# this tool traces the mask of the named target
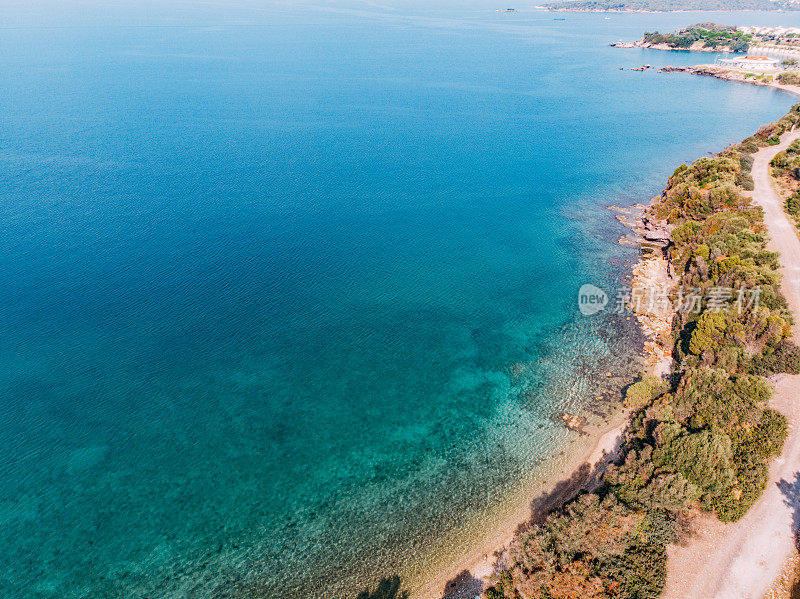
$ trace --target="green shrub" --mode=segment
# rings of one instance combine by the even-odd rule
[[[789,214],[793,216],[797,216],[800,211],[800,193],[796,193],[786,201],[786,210]]]
[[[757,152],[760,147],[759,139],[754,136],[746,139],[738,145],[741,151],[747,154],[751,154]]]
[[[778,80],[781,84],[790,85],[800,85],[800,72],[794,71],[792,72],[782,73],[778,75]]]
[[[800,145],[795,142],[784,151],[777,154],[772,160],[770,164],[775,170],[774,174],[778,176],[786,174],[796,179],[800,178]]]
[[[689,351],[697,356],[707,349],[717,345],[721,342],[727,329],[727,320],[726,315],[722,312],[704,312],[701,316],[692,334],[689,346]]]
[[[788,165],[789,159],[786,152],[784,151],[776,154],[773,158],[770,163],[771,166],[777,168],[784,168]]]
[[[736,176],[735,181],[738,186],[747,191],[754,191],[754,181],[750,173],[746,172],[739,172]]]
[[[790,340],[784,340],[779,343],[768,353],[762,353],[753,357],[751,364],[751,368],[754,373],[759,375],[766,376],[776,373],[800,374],[800,348]]]
[[[503,572],[498,577],[494,585],[488,588],[484,593],[485,599],[516,599],[520,596],[514,592],[514,581],[510,572]]]
[[[639,599],[655,599],[662,593],[666,580],[666,568],[667,562],[666,547],[661,544],[649,544],[630,546],[623,555],[612,560],[606,566],[610,576],[619,584],[618,596]]]
[[[716,433],[706,430],[683,435],[670,444],[654,459],[674,468],[688,480],[699,488],[701,493],[701,501],[708,505],[717,497],[730,491],[736,482],[733,464],[733,445],[729,436],[721,432]]]
[[[657,397],[661,395],[667,391],[668,386],[666,382],[658,377],[650,375],[645,375],[641,380],[629,386],[626,391],[624,402],[625,407],[633,409],[639,409],[648,405]]]

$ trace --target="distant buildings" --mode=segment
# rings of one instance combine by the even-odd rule
[[[778,38],[781,37],[795,35],[800,35],[800,28],[794,27],[766,27],[746,26],[742,26],[737,28],[742,33],[761,36],[770,36]]]
[[[743,57],[723,58],[718,58],[714,63],[721,66],[759,72],[772,71],[780,70],[780,63],[778,59],[765,56],[752,56],[748,55]]]

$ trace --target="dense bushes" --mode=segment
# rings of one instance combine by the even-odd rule
[[[685,28],[674,33],[662,34],[655,32],[645,32],[644,41],[651,44],[666,44],[672,48],[683,49],[688,49],[696,42],[702,42],[702,47],[715,48],[729,47],[734,52],[746,52],[752,39],[752,35],[744,34],[733,27],[710,23],[703,23]]]
[[[793,218],[797,227],[800,228],[800,190],[797,189],[800,184],[800,140],[795,140],[786,150],[777,154],[773,159],[770,164],[773,169],[773,175],[780,178],[785,184],[791,192],[790,197],[786,200],[785,207],[786,212]]]
[[[486,597],[497,598],[533,597],[562,598],[597,598],[610,596],[652,598],[657,597],[663,587],[665,572],[665,545],[675,539],[674,524],[670,517],[631,509],[618,500],[613,494],[584,494],[566,506],[562,512],[553,515],[544,523],[519,536],[511,551],[513,566]]]
[[[507,568],[486,595],[491,599],[621,598],[647,599],[659,596],[666,578],[666,546],[676,540],[680,522],[690,508],[709,511],[725,522],[740,519],[765,489],[769,460],[780,453],[788,429],[785,417],[768,407],[771,390],[762,375],[778,372],[800,372],[800,349],[789,339],[791,319],[778,286],[777,255],[767,250],[762,210],[751,205],[742,189],[752,164],[752,152],[799,120],[799,104],[782,120],[761,129],[757,135],[713,158],[703,158],[675,170],[661,198],[650,209],[651,216],[667,220],[674,226],[669,257],[683,289],[694,289],[703,299],[696,310],[681,305],[674,320],[675,372],[671,383],[646,375],[626,389],[625,405],[634,411],[616,462],[608,467],[596,492],[583,494],[517,538],[510,548]],[[730,290],[725,294],[708,299],[718,289]],[[800,199],[791,208],[800,212]]]
[[[795,194],[786,201],[786,211],[792,216],[798,216],[800,213],[800,194]]]
[[[685,371],[675,392],[664,394],[644,410],[628,429],[626,440],[627,452],[623,462],[611,467],[605,478],[608,488],[624,504],[634,509],[678,513],[696,504],[727,521],[740,518],[763,490],[766,480],[766,464],[769,458],[778,454],[786,434],[786,422],[784,416],[765,406],[771,393],[763,378],[752,375],[731,375],[724,370],[702,367]]]
[[[665,219],[672,223],[687,219],[698,220],[709,216],[717,212],[746,205],[746,199],[740,194],[736,184],[737,175],[742,171],[738,155],[701,158],[689,166],[683,165],[677,169],[669,180],[665,201],[658,204],[653,211],[654,216]]]
[[[794,71],[779,74],[777,78],[781,84],[792,85],[800,85],[800,72]]]
[[[760,128],[754,137],[764,142],[769,142],[770,139],[774,140],[800,122],[800,104],[796,104],[791,109],[784,117],[775,122]]]
[[[646,375],[640,380],[627,388],[624,403],[625,407],[635,409],[639,409],[650,404],[658,397],[667,391],[667,384],[663,379],[650,375]]]
[[[740,169],[735,178],[735,184],[746,191],[752,191],[754,188],[754,182],[751,174],[754,159],[751,153],[757,151],[758,147],[757,142],[754,149],[752,149],[748,152],[744,150],[744,142],[739,150],[739,154]]]
[[[741,171],[737,175],[735,181],[738,186],[747,191],[752,191],[754,188],[754,182],[752,177],[749,172]]]
[[[788,175],[796,180],[800,180],[800,140],[796,140],[784,151],[778,153],[772,160],[770,164],[774,169],[773,173],[777,176]]]
[[[788,339],[790,332],[789,324],[780,313],[765,307],[757,310],[743,310],[740,314],[738,309],[723,311],[705,311],[687,332],[688,340],[688,352],[684,354],[683,364],[688,367],[706,366],[724,369],[732,373],[749,373],[766,374],[776,371],[797,373],[794,345]]]

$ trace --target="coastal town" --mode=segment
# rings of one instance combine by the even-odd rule
[[[664,67],[658,72],[683,72],[717,77],[723,79],[778,87],[782,85],[797,85],[800,81],[800,28],[779,26],[769,27],[742,26],[736,27],[703,22],[668,34],[647,31],[642,38],[633,42],[618,41],[608,45],[623,49],[640,48],[669,51],[714,52],[719,53],[712,63],[694,66]],[[649,69],[649,64],[631,70],[642,71]]]

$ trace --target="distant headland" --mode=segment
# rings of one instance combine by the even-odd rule
[[[800,10],[800,4],[791,0],[567,0],[545,4],[544,8],[555,11],[588,12],[663,12],[686,11],[727,11],[750,10],[768,11],[775,10]]]
[[[698,23],[670,33],[647,32],[639,39],[633,42],[618,41],[609,45],[620,48],[645,48],[661,50],[678,50],[702,52],[722,52],[741,53],[748,52],[758,57],[772,57],[773,62],[778,63],[784,62],[796,64],[800,58],[800,28],[780,27],[731,26],[714,23]]]

